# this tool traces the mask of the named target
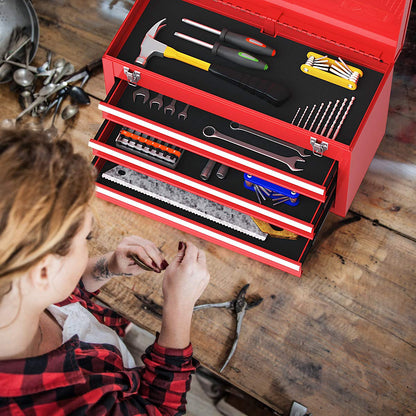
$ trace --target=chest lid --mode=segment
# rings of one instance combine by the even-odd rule
[[[337,45],[371,58],[387,63],[394,63],[403,47],[411,6],[412,0],[322,0],[318,1],[302,0],[291,1],[279,0],[223,0],[212,2],[227,4],[230,9],[247,11],[246,19],[274,37],[281,35],[303,37],[305,44],[311,43],[316,46],[327,45],[332,45],[334,50]],[[211,0],[205,0],[206,7],[210,8]],[[195,0],[186,0],[191,2]]]

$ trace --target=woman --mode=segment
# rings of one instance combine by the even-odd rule
[[[124,238],[115,251],[94,259],[88,259],[88,242],[92,237],[92,215],[88,207],[94,193],[94,173],[90,164],[74,152],[71,144],[62,140],[51,143],[40,133],[2,130],[0,137],[0,340],[0,414],[20,415],[84,414],[101,415],[177,415],[185,412],[185,396],[197,363],[192,357],[190,330],[193,307],[209,281],[204,253],[190,243],[179,243],[178,254],[170,265],[153,243],[136,236]],[[161,331],[155,343],[143,355],[144,367],[139,369],[118,335],[123,335],[127,321],[115,313],[92,302],[92,294],[114,276],[138,274],[141,270],[130,256],[134,255],[157,272],[164,270],[162,289],[164,301]]]

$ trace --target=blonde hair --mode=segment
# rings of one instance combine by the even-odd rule
[[[65,140],[49,141],[45,134],[26,130],[0,130],[0,298],[4,295],[5,285],[11,282],[15,276],[26,271],[48,254],[66,255],[69,251],[72,240],[83,223],[86,211],[94,192],[95,169],[80,155],[75,153],[71,144]]]

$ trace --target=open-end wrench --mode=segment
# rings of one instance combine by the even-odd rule
[[[217,131],[214,127],[210,126],[206,126],[203,130],[203,135],[206,137],[211,138],[211,137],[220,139],[244,148],[273,159],[281,162],[288,166],[292,171],[302,171],[303,169],[296,168],[295,165],[296,162],[305,162],[305,160],[297,156],[287,157],[276,154],[241,141],[232,137],[228,136]]]
[[[171,103],[164,107],[164,112],[166,115],[169,111],[171,116],[172,115],[175,113],[175,109],[176,99],[172,99]]]
[[[178,119],[184,119],[184,121],[187,117],[187,112],[189,108],[189,104],[186,104],[185,108],[179,113],[178,114]]]
[[[145,104],[149,98],[150,96],[149,90],[143,87],[142,87],[138,89],[136,89],[133,93],[133,100],[135,103],[137,95],[143,96],[143,104]]]
[[[267,134],[232,121],[230,123],[230,128],[233,130],[238,130],[253,134],[264,139],[285,147],[293,150],[297,152],[300,156],[304,157],[308,157],[312,154],[305,153],[305,149],[301,147],[284,141],[274,137]]]
[[[152,109],[153,104],[155,104],[157,105],[157,109],[160,110],[160,109],[163,105],[163,95],[159,93],[158,93],[156,97],[155,97],[149,101],[149,105]]]

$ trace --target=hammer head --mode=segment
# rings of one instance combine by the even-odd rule
[[[165,51],[168,46],[158,41],[155,38],[159,30],[165,26],[162,24],[166,21],[166,17],[153,25],[146,34],[141,44],[140,55],[136,58],[135,62],[145,67],[147,63],[150,58],[155,55],[163,57]]]

